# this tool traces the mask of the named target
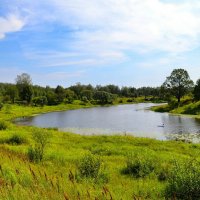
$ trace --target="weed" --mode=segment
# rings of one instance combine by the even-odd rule
[[[195,200],[199,200],[200,198],[200,173],[199,162],[195,160],[191,160],[187,161],[181,162],[174,161],[174,166],[171,172],[171,174],[166,189],[165,194],[167,198],[172,198],[184,200],[190,199]]]
[[[25,143],[26,141],[24,138],[19,135],[16,135],[16,134],[11,137],[12,138],[7,139],[6,143],[14,145],[19,145]]]
[[[28,152],[28,154],[27,154],[30,161],[33,161],[38,162],[42,161],[42,160],[44,156],[44,152],[46,147],[49,142],[49,140],[51,136],[51,134],[47,131],[43,129],[39,130],[37,130],[33,132],[33,137],[34,143],[35,141],[34,147],[29,147]]]
[[[129,155],[127,159],[127,164],[126,168],[121,171],[126,174],[130,174],[137,178],[142,178],[149,175],[151,173],[155,171],[157,167],[157,161],[155,155],[154,155],[149,152],[143,151],[144,152],[137,151],[139,152],[135,152]]]
[[[88,178],[92,179],[96,182],[107,183],[109,181],[108,174],[105,173],[105,169],[103,172],[102,168],[103,168],[102,164],[102,160],[98,157],[94,155],[90,154],[86,154],[79,162],[78,167],[78,172],[77,177],[84,178]]]
[[[80,160],[78,167],[78,170],[80,174],[80,176],[85,177],[97,178],[98,177],[101,165],[101,161],[100,158],[95,156],[91,154],[89,154],[85,156]]]
[[[0,130],[6,130],[7,128],[7,123],[4,121],[0,121]]]

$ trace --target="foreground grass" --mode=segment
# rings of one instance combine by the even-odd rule
[[[10,121],[17,117],[27,116],[43,112],[47,112],[55,110],[65,110],[91,106],[89,105],[77,105],[61,105],[53,107],[34,108],[30,107],[12,106],[9,108],[4,108],[0,113],[0,119],[6,123],[7,128],[0,131],[0,193],[1,199],[15,199],[19,200],[32,199],[66,199],[143,199],[166,199],[166,189],[168,185],[168,172],[173,165],[173,161],[182,162],[188,159],[192,159],[199,160],[200,145],[196,144],[186,144],[181,142],[169,141],[159,141],[151,139],[140,138],[136,138],[129,136],[84,136],[68,133],[60,132],[54,129],[46,129],[45,131],[51,134],[49,144],[45,150],[44,159],[38,163],[30,162],[27,156],[28,148],[34,145],[34,141],[31,134],[35,131],[40,131],[45,130],[34,127],[26,127],[13,125]],[[101,171],[105,175],[98,179],[84,178],[79,176],[78,166],[81,160],[88,154],[98,157],[101,161]],[[138,174],[133,170],[137,167],[137,163],[141,166],[147,167],[148,173],[141,168]],[[21,138],[19,143],[12,142],[12,138],[16,138],[16,135]],[[136,157],[135,155],[140,156],[137,162],[133,162]],[[128,168],[127,163],[134,164]],[[148,162],[145,161],[148,156]],[[152,169],[150,165],[154,165]]]

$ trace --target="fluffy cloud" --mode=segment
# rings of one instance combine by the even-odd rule
[[[34,49],[34,42],[30,48],[36,52],[32,57],[41,61],[41,64],[45,66],[49,65],[54,66],[79,65],[90,65],[120,62],[130,59],[130,55],[137,53],[162,52],[174,55],[192,50],[198,47],[200,43],[200,4],[199,0],[186,0],[182,1],[162,0],[60,0],[28,1],[22,0],[20,1],[15,0],[11,7],[15,6],[19,15],[25,17],[27,21],[26,25],[32,28],[39,28],[38,33],[41,27],[48,30],[50,23],[63,26],[71,31],[70,39],[68,38],[69,34],[64,32],[59,41],[62,45],[67,47],[54,55],[53,49],[50,49],[52,56],[47,56],[50,53],[43,49],[38,55],[38,49]],[[0,18],[0,38],[4,38],[6,33],[21,30],[25,24],[25,22],[18,17],[12,15],[5,18]],[[48,40],[48,37],[41,40]],[[69,57],[70,53],[74,54]],[[48,62],[46,63],[47,58],[48,57]]]
[[[26,23],[17,16],[13,15],[8,15],[8,16],[4,18],[5,17],[0,17],[0,39],[3,39],[7,33],[9,33],[19,31],[22,29],[25,24]]]
[[[200,14],[198,11],[200,8],[200,3],[196,1],[187,0],[182,3],[168,3],[157,0],[108,0],[95,0],[91,1],[75,0],[50,0],[55,9],[54,12],[55,19],[72,28],[76,31],[77,46],[84,48],[86,47],[92,51],[95,49],[129,49],[142,52],[157,50],[169,52],[181,52],[188,51],[194,48],[199,44],[200,28]]]

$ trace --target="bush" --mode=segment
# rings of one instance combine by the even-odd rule
[[[47,102],[47,97],[45,96],[38,96],[40,97],[36,97],[32,99],[32,103],[36,106],[42,106],[46,105],[48,101]]]
[[[132,154],[128,156],[127,161],[127,165],[125,169],[124,168],[123,173],[132,175],[133,176],[137,178],[142,178],[149,175],[150,173],[155,172],[155,171],[157,168],[157,160],[155,156],[152,154],[144,151],[142,152],[137,152]]]
[[[65,98],[64,101],[65,104],[72,104],[74,100],[72,97],[67,97],[69,98]]]
[[[82,99],[83,102],[86,103],[88,102],[88,100],[86,96],[83,96]]]
[[[36,130],[38,131],[34,131],[33,133],[34,147],[29,147],[28,152],[28,154],[27,154],[30,161],[41,162],[44,157],[45,150],[47,145],[49,142],[51,136],[49,132],[45,130]]]
[[[134,102],[134,99],[127,99],[127,103],[131,103]]]
[[[167,163],[163,163],[165,164],[160,165],[158,171],[156,172],[157,174],[158,180],[161,181],[165,181],[169,179],[170,175],[170,171],[172,166],[170,165],[172,164]]]
[[[6,104],[5,107],[5,112],[6,114],[10,114],[11,112],[11,108],[12,108],[10,104]]]
[[[6,122],[2,121],[0,121],[0,130],[4,130],[7,129],[7,125]]]
[[[80,174],[80,176],[85,177],[97,178],[98,176],[101,165],[101,161],[98,157],[91,155],[93,154],[89,154],[85,156],[84,155],[83,159],[81,159],[79,164],[78,166],[78,170]]]
[[[199,165],[200,163],[195,160],[189,160],[191,161],[179,162],[179,163],[175,160],[173,170],[172,168],[170,176],[166,189],[165,194],[166,198],[170,198],[177,199],[186,200],[190,199],[195,200],[199,200],[200,198],[200,169]]]
[[[112,104],[115,99],[116,99],[116,95],[114,95],[110,93],[103,91],[96,91],[94,94],[94,100],[95,100],[100,104],[104,105],[105,104]]]
[[[42,160],[43,156],[41,156],[41,154],[39,150],[37,148],[29,147],[28,152],[27,154],[30,161],[33,162],[40,162]]]
[[[102,172],[102,162],[100,158],[91,154],[87,154],[89,155],[86,155],[79,161],[78,166],[78,173],[77,175],[81,178],[90,178],[94,180],[95,181],[106,183],[107,183],[109,179],[108,176],[105,172]]]
[[[13,135],[12,137],[8,139],[6,143],[15,145],[19,145],[25,143],[25,139],[18,135]]]
[[[4,106],[2,102],[0,102],[0,110],[2,110],[3,106]]]

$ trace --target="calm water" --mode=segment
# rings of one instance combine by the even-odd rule
[[[81,134],[129,134],[141,137],[149,137],[163,140],[168,139],[174,135],[180,135],[184,133],[188,133],[191,135],[200,135],[200,120],[192,118],[179,116],[171,115],[167,113],[157,113],[149,110],[148,108],[156,104],[148,103],[142,103],[140,104],[124,105],[105,107],[100,107],[84,109],[66,111],[60,112],[55,112],[44,114],[29,118],[27,118],[22,121],[18,122],[18,124],[38,126],[39,127],[57,127],[62,130],[68,131]],[[164,127],[158,127],[163,124],[164,124]]]

